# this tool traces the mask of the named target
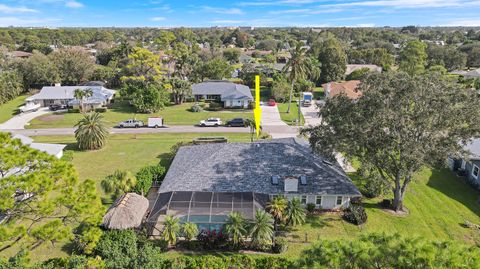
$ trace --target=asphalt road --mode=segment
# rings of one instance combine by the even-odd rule
[[[235,127],[208,127],[186,126],[171,126],[167,128],[122,128],[110,128],[109,130],[111,134],[137,134],[160,133],[249,133],[251,128]],[[49,128],[47,129],[4,129],[0,130],[0,131],[9,132],[16,134],[20,134],[28,136],[44,136],[67,135],[73,135],[76,128]]]

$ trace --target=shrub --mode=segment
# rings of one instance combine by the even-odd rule
[[[190,111],[193,112],[199,112],[203,111],[202,107],[198,104],[193,104],[195,105],[191,106]]]
[[[288,243],[286,239],[282,237],[275,237],[274,242],[274,243],[272,246],[272,252],[275,253],[282,253],[286,251],[288,246]]]
[[[153,182],[158,182],[159,184],[165,172],[165,168],[163,166],[157,165],[153,165],[151,166],[147,166],[140,169],[136,174],[137,182],[134,188],[135,192],[142,195],[147,194]]]
[[[362,205],[352,204],[344,211],[343,217],[346,221],[356,225],[360,225],[364,224],[367,220],[367,215],[365,210]]]
[[[215,102],[211,102],[209,105],[208,110],[211,111],[218,111],[222,109],[220,108],[222,108],[220,103]]]
[[[306,209],[308,214],[312,214],[314,212],[316,205],[312,203],[308,203],[306,206]]]
[[[99,113],[103,113],[107,112],[107,108],[105,107],[98,107],[100,108],[96,108],[94,111]]]
[[[224,246],[227,240],[227,239],[221,231],[217,232],[216,230],[202,230],[198,236],[197,235],[197,240],[202,243],[203,247],[206,249],[210,249],[219,248]]]
[[[74,151],[70,150],[65,150],[61,159],[67,161],[72,161],[73,159]]]
[[[80,113],[80,109],[74,108],[69,108],[68,111],[68,113]]]

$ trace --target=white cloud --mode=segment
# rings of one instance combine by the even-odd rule
[[[218,24],[238,24],[246,22],[242,20],[214,20],[212,21],[211,22],[211,23]]]
[[[24,7],[12,7],[2,4],[0,4],[0,12],[3,13],[13,14],[20,13],[34,13],[39,11],[32,9]]]
[[[440,26],[462,26],[467,27],[480,26],[480,19],[457,19],[459,20],[454,20]]]
[[[166,20],[166,18],[164,17],[153,17],[149,19],[152,21],[157,21],[155,22],[162,21]]]
[[[222,14],[239,15],[244,14],[242,10],[237,8],[221,8],[206,6],[202,6],[203,10],[207,12]]]
[[[458,0],[375,0],[371,1],[361,1],[344,3],[330,4],[320,5],[322,6],[327,7],[382,7],[405,8],[418,8],[453,7],[457,6],[459,7],[473,3],[473,2]]]
[[[36,26],[47,26],[57,22],[61,21],[61,19],[49,18],[50,19],[28,18],[29,19],[14,17],[0,17],[0,27],[17,26],[17,27]]]
[[[84,6],[85,5],[81,3],[76,1],[67,1],[66,3],[65,1],[65,6],[71,8],[83,8]]]
[[[375,27],[375,24],[373,23],[360,23],[362,24],[358,24],[353,27],[363,27],[368,28]]]
[[[336,13],[344,11],[343,9],[337,8],[322,9],[314,8],[309,8],[307,9],[290,9],[282,10],[270,11],[269,14],[321,14],[332,13]]]

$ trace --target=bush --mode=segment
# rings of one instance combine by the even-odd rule
[[[360,225],[364,224],[367,220],[367,215],[365,210],[362,205],[352,204],[344,211],[343,217],[346,221],[356,225]]]
[[[80,109],[73,108],[69,108],[68,111],[68,113],[80,113]]]
[[[94,111],[99,113],[103,113],[107,112],[107,108],[105,107],[98,107],[100,108],[96,108]]]
[[[306,205],[306,209],[308,213],[308,214],[312,214],[314,211],[316,207],[317,206],[313,203],[309,203]]]
[[[221,104],[216,102],[211,102],[209,105],[208,110],[211,111],[218,111],[222,109]]]
[[[74,151],[70,150],[65,150],[61,159],[67,161],[72,161],[73,159]]]
[[[274,242],[274,243],[272,246],[272,252],[275,253],[282,253],[286,251],[288,247],[288,243],[286,239],[282,237],[275,237]]]
[[[198,104],[193,104],[195,105],[191,106],[190,111],[193,112],[201,112],[203,111],[202,107]]]
[[[202,243],[204,249],[212,249],[224,247],[227,240],[226,236],[220,231],[218,232],[215,230],[202,230],[198,236],[197,235],[197,240]]]
[[[137,183],[136,184],[134,188],[135,192],[142,195],[146,195],[151,187],[153,182],[158,182],[159,184],[165,172],[165,168],[163,166],[157,165],[153,165],[151,166],[147,166],[140,169],[136,174]]]

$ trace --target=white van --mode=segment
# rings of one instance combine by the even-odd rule
[[[163,118],[161,117],[150,117],[152,118],[148,118],[148,127],[153,128],[163,127]]]

